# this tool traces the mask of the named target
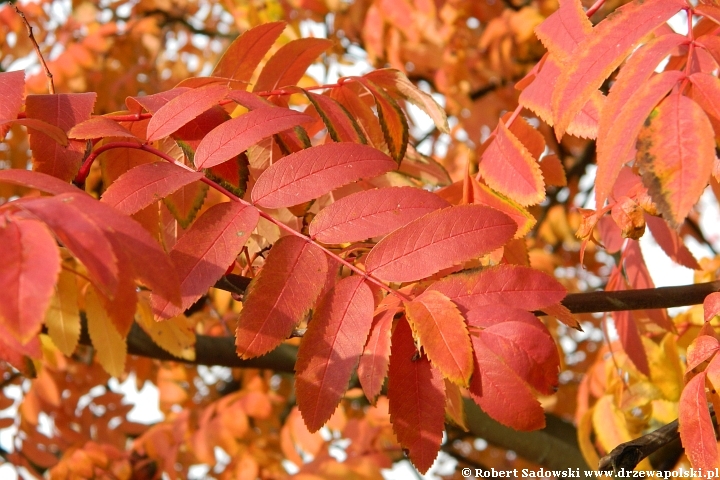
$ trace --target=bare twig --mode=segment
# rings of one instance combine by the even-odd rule
[[[26,27],[29,39],[32,43],[39,60],[43,67],[47,78],[48,90],[50,94],[55,94],[55,89],[53,80],[53,76],[49,69],[33,33],[33,27],[30,25],[23,12],[18,8],[16,3],[13,3],[13,8],[23,21]]]

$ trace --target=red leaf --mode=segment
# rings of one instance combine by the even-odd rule
[[[197,169],[208,168],[224,162],[238,155],[251,146],[263,139],[293,127],[312,120],[310,116],[295,111],[277,107],[268,107],[251,111],[239,117],[230,120],[213,129],[200,143],[196,151],[194,161]]]
[[[717,352],[720,348],[720,343],[717,338],[709,335],[698,335],[688,347],[686,358],[686,375],[691,372],[697,367],[703,363],[711,359]]]
[[[350,142],[367,144],[367,140],[361,130],[355,119],[351,116],[347,109],[335,100],[327,95],[319,95],[308,91],[304,91],[308,98],[323,121],[331,138],[336,142]]]
[[[280,35],[286,26],[284,22],[273,22],[256,26],[246,31],[230,44],[213,71],[212,76],[230,78],[242,81],[250,81],[255,69]]]
[[[23,119],[0,120],[0,133],[6,125],[19,124],[17,125],[22,125],[29,129],[34,133],[42,133],[57,143],[62,146],[67,146],[68,142],[68,138],[64,131],[57,127],[41,120],[29,118],[21,118]]]
[[[43,224],[34,220],[3,218],[0,222],[0,242],[3,252],[0,256],[0,319],[7,330],[13,334],[21,343],[25,343],[38,333],[51,298],[56,280],[60,270],[60,258],[55,239]]]
[[[488,140],[489,144],[482,155],[479,165],[479,173],[488,185],[524,206],[538,203],[545,198],[544,183],[538,163],[529,151],[501,121],[498,125],[494,135]]]
[[[720,79],[712,75],[700,72],[692,74],[688,77],[692,83],[692,87],[690,91],[690,97],[700,105],[706,113],[713,124],[716,132],[716,138],[720,129]],[[717,37],[720,44],[720,38]]]
[[[592,95],[632,51],[639,42],[679,11],[687,6],[684,0],[636,0],[617,9],[594,27],[592,33],[579,44],[558,78],[553,93],[553,108],[556,134],[559,139],[564,133],[571,121],[588,101]]]
[[[168,102],[174,98],[191,89],[184,87],[178,87],[155,94],[126,98],[126,105],[131,112],[140,113],[144,109],[151,113],[155,113],[159,109]]]
[[[369,146],[349,143],[331,143],[293,153],[276,162],[260,175],[252,191],[251,196],[254,203],[264,208],[275,208],[293,206],[314,199],[337,188],[357,180],[377,176],[396,168],[395,162],[385,154]]]
[[[358,378],[368,401],[374,404],[381,391],[387,372],[390,354],[390,344],[392,323],[398,308],[389,308],[375,315],[370,333],[358,365]]]
[[[65,194],[53,197],[22,200],[15,203],[20,207],[30,212],[45,223],[72,254],[85,265],[90,275],[99,285],[104,294],[113,297],[118,284],[118,274],[117,259],[110,242],[101,227],[102,219],[93,218],[87,215],[85,211],[76,207],[73,195]]]
[[[632,240],[628,242],[624,256],[624,266],[628,282],[631,287],[635,289],[649,289],[656,288],[648,270],[638,242]],[[666,309],[650,309],[646,311],[650,319],[657,325],[667,331],[674,332],[675,328],[673,323],[669,318]]]
[[[238,354],[241,358],[250,358],[266,354],[287,338],[295,327],[313,305],[324,284],[328,269],[325,254],[313,244],[294,236],[286,236],[277,241],[271,250],[259,274],[249,286],[238,321],[236,345]]]
[[[513,237],[518,225],[508,216],[491,208],[475,205],[465,205],[445,209],[430,213],[393,232],[377,244],[371,251],[366,260],[366,270],[384,281],[399,282],[414,281],[432,275],[440,270],[486,254],[498,248]]]
[[[482,270],[468,273],[461,273],[447,277],[431,285],[432,289],[441,292],[455,302],[463,312],[485,305],[494,304],[500,304],[524,309],[530,311],[540,309],[558,302],[566,296],[566,289],[554,278],[542,272],[524,266],[506,265],[499,265]]]
[[[472,348],[465,320],[451,300],[437,291],[429,290],[405,304],[407,319],[411,326],[418,343],[433,365],[440,370],[447,379],[461,386],[467,386],[471,376],[473,364],[472,357]]]
[[[170,252],[170,258],[175,266],[180,285],[182,300],[181,307],[174,306],[166,299],[156,295],[152,296],[153,311],[157,317],[165,319],[180,314],[204,294],[225,272],[227,267],[239,254],[256,225],[259,217],[256,208],[236,202],[227,202],[214,205],[204,212],[178,241]]]
[[[472,342],[475,354],[474,372],[469,391],[476,404],[492,418],[502,424],[521,431],[528,431],[543,428],[545,424],[544,411],[525,382],[496,355],[485,343],[482,337],[471,335]]]
[[[165,137],[173,133],[215,105],[225,97],[229,91],[229,86],[212,84],[207,86],[189,90],[182,93],[165,104],[154,113],[147,127],[147,141],[153,141]]]
[[[31,188],[44,192],[56,195],[63,193],[79,193],[82,191],[73,185],[47,174],[20,169],[10,169],[6,170],[0,170],[0,182]]]
[[[85,121],[74,126],[68,131],[68,138],[85,140],[108,137],[123,137],[136,139],[135,135],[115,121],[101,116],[97,116]]]
[[[422,473],[426,472],[433,463],[439,450],[444,428],[444,386],[442,376],[431,364],[425,356],[418,357],[410,327],[406,321],[401,320],[397,325],[392,335],[392,351],[390,359],[388,387],[389,410],[394,431],[402,447],[408,451],[408,456],[417,469]]]
[[[541,393],[548,395],[553,394],[557,388],[560,363],[557,347],[551,335],[543,323],[531,313],[518,308],[502,305],[486,305],[470,310],[467,314],[467,322],[469,326],[483,328],[481,336],[487,347],[498,356],[521,378]]]
[[[691,269],[700,270],[701,268],[697,261],[689,250],[684,244],[681,237],[673,230],[668,225],[662,218],[657,217],[646,214],[645,219],[647,225],[657,243],[670,258],[677,263]]]
[[[712,471],[720,465],[717,443],[714,429],[707,404],[705,389],[705,373],[701,372],[690,380],[682,392],[679,405],[679,431],[682,443],[692,466],[697,469],[701,468],[706,471]]]
[[[714,292],[705,297],[703,302],[704,316],[704,321],[709,322],[712,318],[720,313],[720,292]]]
[[[621,249],[625,241],[621,234],[621,230],[620,229],[610,216],[604,216],[598,221],[597,226],[600,236],[601,241],[607,252],[611,254],[616,253]]]
[[[650,370],[647,355],[643,346],[637,324],[629,311],[617,311],[612,313],[618,335],[623,349],[638,370],[645,375],[650,377]]]
[[[160,246],[142,226],[134,220],[99,202],[87,195],[76,193],[71,196],[65,194],[55,198],[70,199],[80,210],[96,219],[101,219],[98,223],[105,231],[112,243],[115,250],[122,249],[127,253],[123,256],[132,267],[136,278],[140,280],[155,293],[176,304],[180,304],[180,294],[178,281],[176,275],[167,272],[174,272],[174,267],[170,259]]]
[[[253,89],[254,92],[271,91],[279,87],[294,85],[300,80],[309,66],[316,60],[319,55],[332,46],[332,42],[326,39],[316,38],[303,38],[291,41],[280,48],[267,62],[263,68]]]
[[[602,208],[609,195],[623,165],[632,159],[637,137],[643,124],[657,104],[676,84],[684,78],[684,73],[679,71],[667,71],[656,75],[646,82],[637,87],[637,91],[618,113],[607,134],[598,143],[598,168],[596,178],[596,205],[598,209]]]
[[[306,425],[311,432],[317,431],[333,414],[346,390],[352,375],[356,368],[372,324],[374,303],[372,292],[361,276],[352,276],[340,280],[318,305],[300,345],[296,366],[296,389],[297,403]]]
[[[6,120],[15,119],[22,108],[25,83],[23,70],[9,72],[0,72],[0,120]],[[0,126],[0,140],[4,138],[10,126]]]
[[[89,93],[38,95],[28,95],[26,101],[26,112],[27,118],[37,119],[58,127],[64,132],[68,132],[72,127],[90,118],[94,103],[97,95],[93,92]],[[69,181],[74,178],[81,164],[86,148],[86,142],[79,140],[70,140],[67,146],[62,146],[44,134],[30,133],[30,147],[33,153],[33,169],[40,172],[49,174],[62,180]]]
[[[363,77],[356,79],[372,94],[375,100],[379,122],[382,129],[385,141],[391,156],[399,163],[403,160],[407,147],[409,127],[404,113],[396,101],[386,92],[371,81]]]
[[[143,164],[133,168],[122,175],[114,182],[110,186],[102,195],[102,202],[128,215],[135,213],[174,192],[182,187],[202,178],[202,173],[188,171],[176,165],[165,162],[157,162],[155,163]]]
[[[345,197],[325,208],[313,219],[309,229],[311,237],[321,242],[331,244],[335,243],[354,242],[386,234],[430,212],[450,206],[448,202],[434,194],[414,187],[392,187],[373,190],[363,191]]]
[[[636,162],[642,175],[643,183],[665,219],[676,229],[682,223],[706,187],[713,168],[715,157],[715,145],[713,128],[704,112],[694,101],[680,94],[672,94],[664,100],[650,116],[638,136],[637,145],[638,152]]]

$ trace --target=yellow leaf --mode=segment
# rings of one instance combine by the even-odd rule
[[[138,304],[137,312],[135,318],[138,324],[150,337],[154,342],[164,350],[179,358],[191,361],[195,360],[195,344],[196,338],[195,333],[192,329],[188,320],[183,314],[161,322],[155,322],[151,308],[144,298]]]
[[[88,328],[88,332],[97,353],[97,358],[102,367],[112,376],[119,377],[123,375],[127,352],[127,346],[125,340],[120,334],[100,302],[98,295],[93,286],[89,284],[85,298]]]
[[[77,299],[77,285],[74,273],[61,270],[56,287],[46,314],[45,322],[47,326],[49,336],[60,351],[67,356],[72,355],[78,343],[80,334],[80,318]]]
[[[595,448],[591,438],[592,428],[592,422],[594,409],[589,409],[583,416],[578,425],[578,443],[582,454],[588,465],[599,465],[599,456]]]

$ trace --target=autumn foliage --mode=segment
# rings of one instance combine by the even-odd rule
[[[22,15],[10,4],[0,9],[4,43],[0,87],[0,246],[0,351],[6,387],[20,384],[23,398],[2,397],[2,407],[19,409],[18,418],[0,418],[0,428],[14,427],[14,451],[2,452],[5,461],[50,478],[184,478],[198,466],[220,478],[283,478],[376,478],[406,455],[419,472],[429,471],[441,449],[466,465],[503,468],[582,464],[594,469],[613,448],[677,419],[685,453],[661,468],[720,468],[719,450],[708,402],[720,409],[720,339],[715,330],[720,293],[708,294],[703,305],[671,318],[657,300],[631,307],[616,299],[611,314],[590,306],[590,290],[627,293],[655,288],[638,240],[649,230],[668,258],[696,272],[697,283],[714,281],[719,259],[697,260],[683,242],[688,235],[713,248],[697,201],[720,195],[720,167],[715,152],[720,133],[720,7],[713,1],[660,0],[600,1],[590,7],[577,0],[519,2],[298,1],[255,5],[141,2],[125,8],[76,2],[64,24],[50,25],[51,2],[20,5],[36,36],[27,39]],[[573,444],[580,460],[534,457],[509,441],[478,449],[477,406],[499,427],[534,432],[556,417],[575,422]],[[109,378],[156,384],[165,420],[150,426],[128,420],[130,408]],[[33,53],[35,37],[53,80],[12,67],[16,60]],[[351,57],[351,47],[363,49],[375,70],[331,77]],[[298,34],[312,24],[324,26],[326,39]],[[322,84],[308,75],[320,62],[330,80]],[[499,449],[516,450],[524,459],[496,455]],[[49,51],[54,38],[65,39],[64,49]],[[222,375],[201,365],[234,367]]]

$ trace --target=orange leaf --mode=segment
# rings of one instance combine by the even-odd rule
[[[444,133],[450,133],[446,112],[435,100],[432,96],[421,90],[415,85],[401,72],[395,69],[378,69],[364,75],[364,78],[372,80],[377,85],[387,91],[400,96],[405,100],[411,103],[424,111],[433,121],[438,130]]]
[[[638,151],[636,160],[643,178],[643,182],[658,209],[674,228],[682,223],[706,187],[713,168],[715,157],[715,145],[712,125],[703,111],[693,100],[679,94],[672,94],[660,104],[656,110],[650,115],[639,135],[637,145]]]
[[[517,223],[518,229],[513,238],[519,239],[524,237],[536,223],[535,217],[528,212],[525,208],[500,193],[494,191],[489,187],[480,181],[471,176],[468,176],[472,189],[472,194],[471,203],[481,205],[487,206],[506,214]]]
[[[503,123],[500,121],[494,135],[488,140],[489,144],[482,155],[479,165],[479,173],[489,186],[516,201],[523,206],[538,203],[545,198],[544,184],[538,163],[528,150]]]
[[[641,47],[632,55],[621,69],[609,92],[605,106],[601,113],[597,141],[600,148],[604,148],[610,134],[619,135],[620,130],[615,125],[618,121],[618,112],[623,111],[628,103],[632,101],[635,96],[639,94],[639,87],[649,80],[653,75],[659,63],[680,45],[687,41],[687,37],[677,34],[668,34],[656,38]],[[618,160],[627,161],[624,157]],[[645,117],[637,120],[644,121]]]
[[[562,187],[567,186],[567,180],[564,166],[557,156],[554,154],[544,156],[540,162],[540,169],[546,185],[557,186]]]
[[[541,24],[535,29],[535,33],[550,54],[560,59],[564,59],[573,52],[579,43],[592,34],[592,24],[583,10],[581,2],[574,0],[560,0],[558,9],[553,13]]]
[[[426,472],[434,462],[440,447],[444,425],[444,411],[445,397],[442,375],[436,370],[425,356],[419,356],[414,343],[410,327],[406,321],[402,320],[397,324],[392,336],[392,351],[390,359],[388,389],[389,408],[393,429],[400,443],[407,451],[411,461],[421,473]]]
[[[101,116],[97,116],[76,125],[69,130],[67,135],[69,138],[86,140],[107,137],[123,137],[136,139],[135,135],[115,121]]]
[[[463,205],[432,212],[391,233],[377,244],[371,251],[366,260],[366,270],[384,281],[399,282],[414,281],[432,275],[440,270],[488,253],[498,248],[513,237],[516,229],[516,223],[506,215],[493,209],[477,205]]]
[[[259,25],[246,31],[229,45],[213,71],[212,76],[230,78],[242,81],[249,81],[255,69],[285,28],[285,22],[273,22]]]
[[[405,303],[407,317],[418,343],[433,365],[440,370],[447,379],[461,386],[467,386],[472,372],[472,348],[465,320],[451,300],[444,295],[436,291],[428,290],[410,302]]]
[[[379,122],[383,132],[385,141],[391,156],[399,163],[403,160],[407,146],[409,128],[406,117],[397,102],[388,93],[366,78],[360,76],[357,81],[362,83],[374,97],[377,109]]]
[[[348,111],[345,107],[329,96],[325,95],[321,95],[303,90],[307,97],[311,102],[325,125],[331,138],[336,142],[351,142],[367,144],[367,140],[357,122]]]
[[[352,375],[356,368],[372,324],[374,303],[372,292],[361,276],[352,276],[340,280],[319,304],[300,345],[296,367],[296,380],[295,384],[298,407],[310,432],[316,432],[331,417],[346,390]]]
[[[687,7],[685,0],[636,0],[617,9],[592,29],[592,34],[582,41],[568,60],[566,67],[560,74],[553,92],[553,114],[557,139],[562,137],[571,121],[588,101],[593,93],[601,86],[603,82],[622,62],[633,50],[639,41],[682,9]]]
[[[289,336],[293,329],[313,305],[324,284],[328,269],[325,254],[314,245],[294,236],[283,237],[277,241],[271,250],[259,274],[252,282],[248,288],[238,322],[236,343],[238,355],[242,358],[250,358],[263,355],[276,347]]]
[[[654,76],[648,81],[640,85],[635,93],[617,114],[615,120],[609,128],[607,135],[598,140],[598,150],[596,182],[596,208],[601,209],[609,195],[623,165],[631,160],[638,135],[644,122],[658,103],[680,81],[684,78],[684,73],[679,71],[667,71]]]
[[[707,404],[705,389],[706,374],[702,372],[690,380],[682,392],[679,405],[679,431],[681,440],[686,449],[686,453],[692,466],[697,469],[701,468],[706,471],[712,471],[720,465],[720,461],[715,433]]]
[[[332,42],[326,39],[316,38],[302,38],[291,41],[280,48],[267,62],[261,72],[253,89],[254,92],[271,91],[280,87],[296,85],[310,65],[316,60],[319,55],[332,46]]]

